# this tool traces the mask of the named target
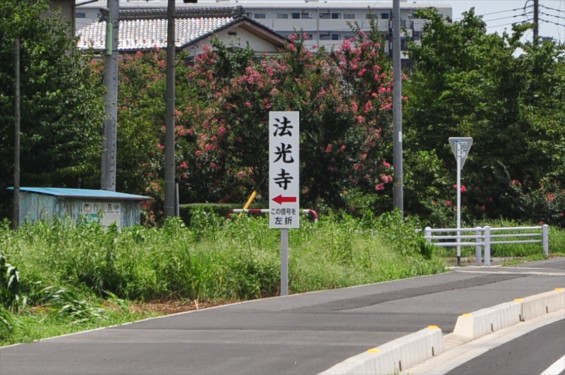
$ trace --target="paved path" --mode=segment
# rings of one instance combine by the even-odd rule
[[[458,315],[515,299],[565,286],[565,257],[510,267],[463,267],[448,273],[350,288],[259,300],[149,320],[128,325],[51,339],[35,343],[4,348],[0,348],[0,375],[47,375],[82,374],[101,375],[242,374],[249,375],[316,374],[349,357],[432,324],[440,326],[445,333],[452,332]]]

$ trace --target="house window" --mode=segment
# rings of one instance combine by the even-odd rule
[[[408,44],[409,40],[406,38],[401,38],[401,50],[408,50]]]
[[[381,13],[381,19],[389,19],[390,14],[388,12],[386,13]]]
[[[330,40],[331,38],[331,34],[328,32],[323,32],[319,34],[320,41],[321,40]]]
[[[254,16],[255,19],[264,19],[266,18],[266,14],[264,13],[255,13]]]
[[[289,17],[288,13],[277,13],[276,16],[277,19],[288,19]]]
[[[292,19],[300,19],[300,13],[298,12],[293,12],[292,14],[291,12]]]
[[[340,17],[340,13],[332,13],[328,11],[326,12],[321,12],[320,15],[320,19],[339,19]]]
[[[76,18],[86,18],[86,13],[82,12],[76,12],[75,15]]]
[[[331,34],[331,40],[339,40],[339,34]]]
[[[304,11],[301,14],[301,18],[304,19],[311,19],[313,18],[312,13]]]
[[[343,16],[344,19],[355,19],[355,14],[349,13],[345,13]]]

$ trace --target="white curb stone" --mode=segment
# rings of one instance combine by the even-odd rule
[[[534,318],[560,310],[565,309],[565,288],[556,288],[555,290],[527,297],[520,300],[522,304],[522,320],[526,320]]]
[[[467,339],[472,340],[518,323],[520,322],[522,307],[521,303],[516,301],[512,301],[476,311],[471,313],[460,315],[457,320],[453,333],[457,336],[463,337]]]
[[[379,347],[371,349],[356,356],[352,357],[321,373],[320,375],[359,375],[392,374],[399,372],[433,357],[443,352],[444,348],[443,334],[440,328],[436,326],[429,326],[429,327],[389,342]]]

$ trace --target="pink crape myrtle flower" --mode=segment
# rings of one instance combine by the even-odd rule
[[[382,183],[389,183],[393,182],[393,177],[390,175],[381,174],[380,178],[381,178]]]
[[[467,192],[467,189],[465,185],[461,185],[460,191],[462,192],[460,193],[464,193]],[[457,185],[453,185],[453,188],[456,189],[457,189]]]

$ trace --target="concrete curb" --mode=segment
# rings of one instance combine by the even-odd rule
[[[557,288],[555,290],[515,300],[511,302],[501,304],[488,308],[482,309],[472,313],[464,314],[458,317],[453,334],[469,340],[473,340],[482,336],[516,324],[525,320],[535,318],[548,313],[560,310],[565,308],[565,288]]]
[[[468,313],[458,316],[453,335],[472,340],[482,336],[510,326],[519,323],[522,309],[521,303],[515,301],[497,305],[493,307],[482,309],[472,313]]]
[[[451,333],[444,335],[444,339],[446,342],[446,349],[442,354],[416,365],[405,371],[401,372],[395,375],[435,375],[446,374],[469,361],[481,356],[489,351],[542,327],[563,320],[565,310],[561,310],[522,322],[513,326],[481,337],[475,340],[461,341]]]
[[[320,375],[366,375],[397,374],[421,363],[457,346],[499,330],[515,325],[523,321],[540,317],[547,314],[565,309],[565,288],[556,288],[555,290],[519,299],[459,316],[452,334],[446,335],[449,339],[445,338],[440,328],[436,326],[431,326],[411,334],[401,337],[348,359],[319,374]]]
[[[522,306],[521,319],[526,320],[530,319],[559,310],[565,309],[565,288],[556,288],[555,290],[524,298],[521,301]]]
[[[348,359],[321,373],[320,375],[348,375],[393,374],[413,366],[443,352],[444,348],[443,334],[440,328],[436,326],[429,326],[429,327],[408,335],[402,337]]]

